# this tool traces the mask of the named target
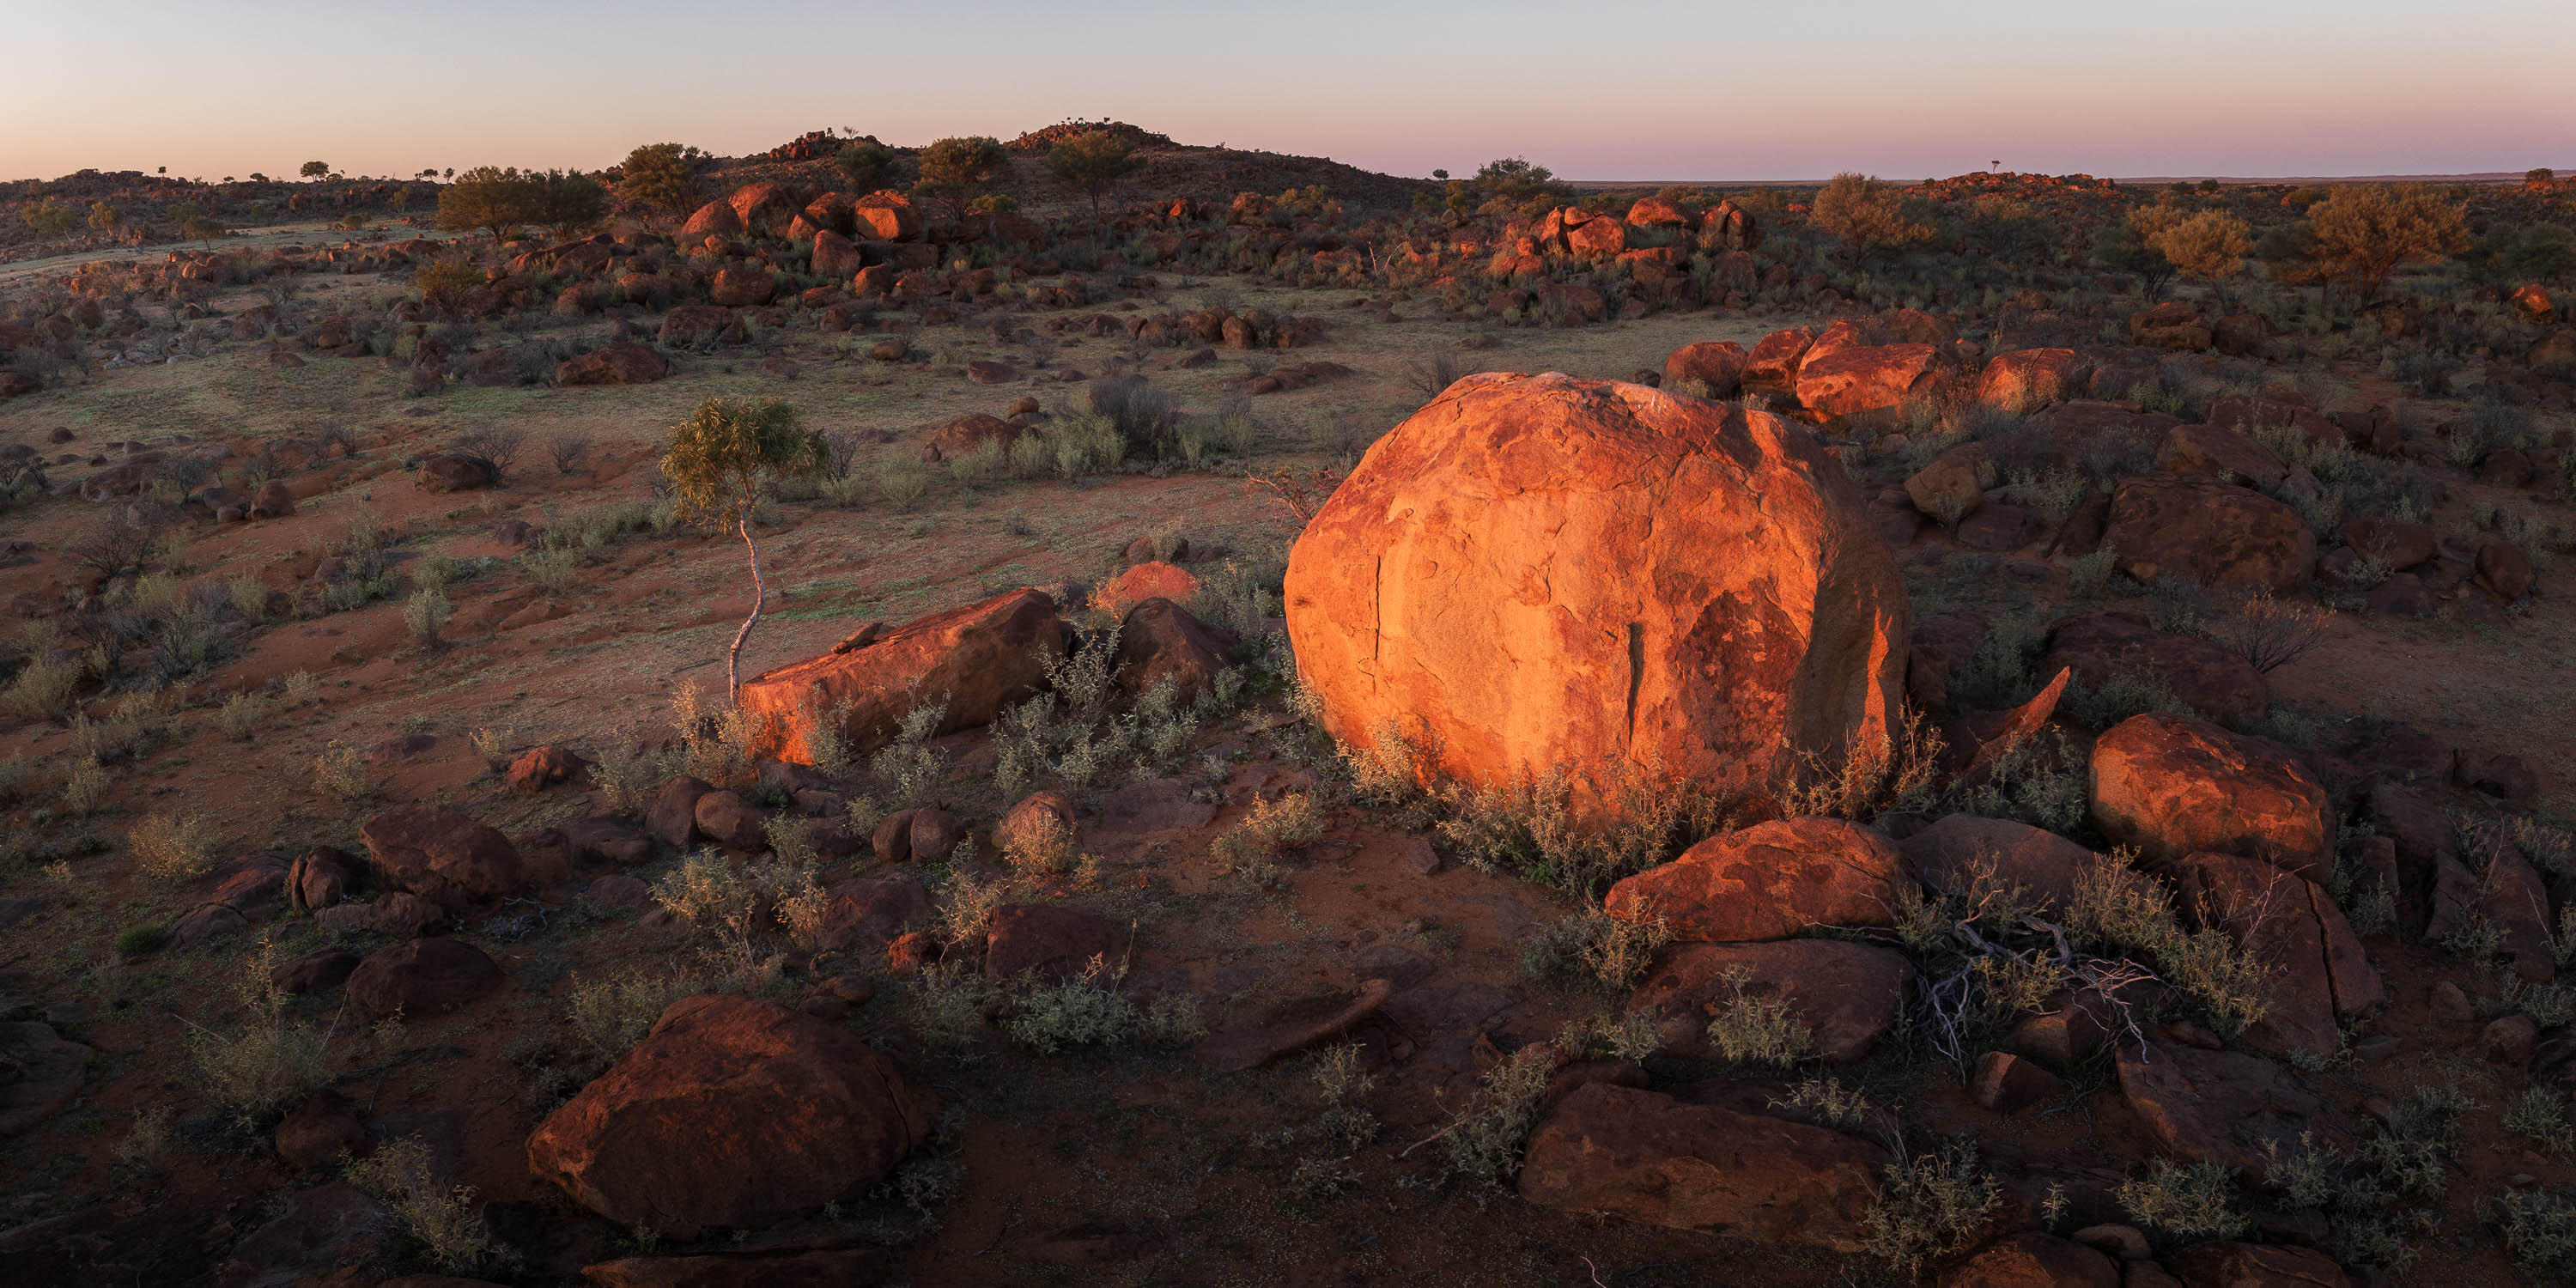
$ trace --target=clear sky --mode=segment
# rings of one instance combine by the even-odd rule
[[[680,140],[723,155],[759,151],[816,127],[853,127],[899,145],[965,132],[1008,136],[1072,116],[1117,118],[1191,142],[1303,153],[1411,176],[1521,154],[1571,179],[1808,179],[1851,168],[1907,180],[1987,167],[2107,175],[2331,175],[2576,169],[2576,0],[2160,0],[1820,0],[1750,3],[1319,0],[1286,3],[961,0],[899,3],[428,0],[399,6],[289,0],[0,0],[0,178],[52,177],[87,166],[201,177],[287,175],[312,158],[357,175],[488,164],[601,168],[640,142]]]

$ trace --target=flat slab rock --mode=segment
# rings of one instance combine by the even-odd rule
[[[1653,1016],[1667,1054],[1712,1061],[1721,1055],[1707,1033],[1711,1020],[1736,997],[1729,973],[1745,973],[1745,998],[1785,1001],[1793,1018],[1811,1030],[1819,1056],[1828,1063],[1845,1064],[1860,1060],[1897,1021],[1915,971],[1902,953],[1878,946],[1825,939],[1796,939],[1742,944],[1685,944],[1666,953],[1629,1000],[1629,1011]]]
[[[2283,1155],[2300,1148],[2302,1134],[2313,1134],[2318,1145],[2348,1155],[2355,1143],[2330,1117],[2324,1102],[2281,1065],[2255,1055],[2151,1042],[2120,1052],[2117,1068],[2121,1091],[2161,1147],[2192,1162],[2212,1162],[2240,1171],[2252,1184],[2263,1184],[2274,1156],[2267,1143]]]
[[[1596,1081],[1570,1092],[1532,1134],[1518,1181],[1519,1196],[1529,1203],[1581,1212],[1599,1212],[1666,1227],[1845,1253],[1857,1252],[1887,1154],[1874,1144],[1838,1131],[1705,1105],[1685,1104],[1658,1093]]]
[[[1336,992],[1300,999],[1275,1006],[1258,1017],[1226,1027],[1198,1042],[1193,1053],[1201,1067],[1212,1072],[1240,1072],[1335,1036],[1376,1012],[1394,992],[1394,985],[1386,979],[1370,979],[1356,992]]]

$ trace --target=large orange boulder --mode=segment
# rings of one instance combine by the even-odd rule
[[[930,1135],[931,1105],[891,1060],[845,1030],[770,1002],[715,994],[682,999],[665,1010],[644,1041],[544,1120],[526,1142],[530,1172],[619,1226],[642,1226],[683,1242],[710,1228],[760,1230],[863,1195]]]
[[[1681,347],[1667,357],[1661,377],[1661,388],[1676,392],[1702,393],[1706,398],[1733,398],[1741,386],[1747,361],[1746,351],[1735,342],[1695,342]],[[1692,382],[1698,388],[1684,389],[1685,382]]]
[[[856,245],[840,233],[824,228],[815,232],[809,264],[813,275],[829,278],[853,277],[864,266],[861,254]]]
[[[1979,402],[2021,414],[2081,396],[2093,372],[2093,364],[2074,350],[2065,348],[2041,348],[2005,352],[1989,360],[1978,380],[1974,393]]]
[[[1767,788],[1806,755],[1835,759],[1856,742],[1886,737],[1902,703],[1909,619],[1905,589],[1853,483],[1806,431],[1770,415],[1616,382],[1492,373],[1466,377],[1378,441],[1310,523],[1292,551],[1285,583],[1288,632],[1327,729],[1343,742],[1367,744],[1390,726],[1419,743],[1434,771],[1484,786],[1563,771],[1589,813],[1612,782],[1656,774],[1714,792]]]
[[[1936,349],[1926,343],[1840,347],[1819,356],[1811,352],[1799,369],[1795,389],[1799,402],[1809,410],[1827,416],[1844,416],[1895,409],[1910,398],[1930,390],[1940,373]]]
[[[745,231],[784,234],[790,222],[800,214],[805,203],[790,187],[776,182],[765,181],[744,185],[729,196],[727,201]]]
[[[795,763],[813,763],[806,732],[830,718],[850,754],[869,752],[892,740],[904,715],[920,702],[947,702],[938,732],[947,733],[990,723],[1005,706],[1034,695],[1045,683],[1047,660],[1066,655],[1068,634],[1051,597],[1035,588],[1024,588],[992,599],[929,616],[876,636],[865,630],[825,655],[773,670],[743,683],[737,700],[756,726],[764,753]]]
[[[1919,892],[1899,850],[1886,836],[1868,827],[1834,818],[1802,817],[1764,823],[1704,839],[1672,861],[1616,881],[1604,897],[1605,913],[1628,921],[1660,918],[1676,941],[1716,943],[1783,939],[1819,926],[1892,926],[1895,909]]]
[[[882,190],[856,199],[852,209],[854,231],[857,235],[882,241],[907,242],[920,240],[922,230],[922,221],[917,209],[908,197],[890,190]]]
[[[1806,328],[1794,328],[1771,333],[1758,342],[1748,354],[1742,374],[1743,383],[1786,391],[1793,386],[1802,363],[1817,337],[1815,332]]]
[[[693,244],[709,236],[724,237],[739,235],[744,230],[740,219],[730,204],[724,201],[713,201],[698,209],[682,226],[680,237],[684,244]]]
[[[2331,861],[2336,825],[2329,797],[2317,780],[2284,748],[2264,740],[2237,735],[2199,718],[2152,712],[2132,717],[2107,731],[2096,742],[2091,764],[2090,816],[2104,835],[2117,843],[2137,846],[2148,859],[2172,861],[2202,850],[2257,859],[2312,879],[2323,879]]]
[[[2173,575],[2222,589],[2266,588],[2283,594],[2308,584],[2316,564],[2317,537],[2296,508],[2252,490],[2203,475],[2158,472],[2123,479],[2114,491],[2103,543],[2115,549],[2120,570],[2145,583]]]

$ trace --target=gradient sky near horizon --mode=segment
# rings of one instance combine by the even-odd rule
[[[736,3],[441,0],[389,9],[295,0],[135,0],[88,5],[13,0],[0,57],[0,179],[57,176],[85,167],[203,177],[292,174],[305,159],[372,176],[484,164],[599,169],[642,141],[679,140],[725,156],[763,150],[813,128],[850,127],[902,146],[954,134],[1012,135],[1072,116],[1121,119],[1189,142],[1322,156],[1395,174],[1466,173],[1495,156],[1522,155],[1572,179],[1739,180],[1819,178],[1849,168],[1907,180],[1987,168],[2108,175],[2317,176],[2576,169],[2576,4],[2566,0],[2169,0],[2149,5],[2053,0],[1814,0],[1800,5],[1634,1],[1618,5],[1323,0],[1275,5],[1143,2]]]

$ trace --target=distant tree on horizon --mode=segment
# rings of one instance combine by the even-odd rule
[[[299,175],[307,180],[323,178],[331,173],[331,167],[327,162],[316,160],[303,163],[299,168]]]
[[[660,218],[683,217],[699,205],[699,175],[707,159],[699,149],[674,142],[640,145],[629,153],[622,165],[618,191],[620,198],[639,211],[650,226]]]
[[[550,170],[527,176],[530,222],[550,228],[559,240],[566,240],[599,224],[607,214],[608,196],[605,187],[579,171]]]
[[[1103,194],[1148,166],[1145,159],[1136,155],[1132,141],[1104,129],[1082,133],[1057,143],[1049,152],[1047,165],[1057,184],[1083,192],[1088,196],[1096,225],[1101,219],[1100,201]]]
[[[959,136],[934,141],[919,157],[919,187],[948,198],[961,215],[973,196],[1009,170],[1009,156],[998,139],[987,136]]]
[[[1490,196],[1517,201],[1540,195],[1570,195],[1571,187],[1558,182],[1550,168],[1532,163],[1522,156],[1495,159],[1481,166],[1471,182]]]
[[[485,165],[472,168],[440,192],[435,225],[442,230],[463,232],[480,230],[492,232],[496,245],[509,239],[508,235],[521,225],[537,221],[542,215],[531,179],[516,169]]]

